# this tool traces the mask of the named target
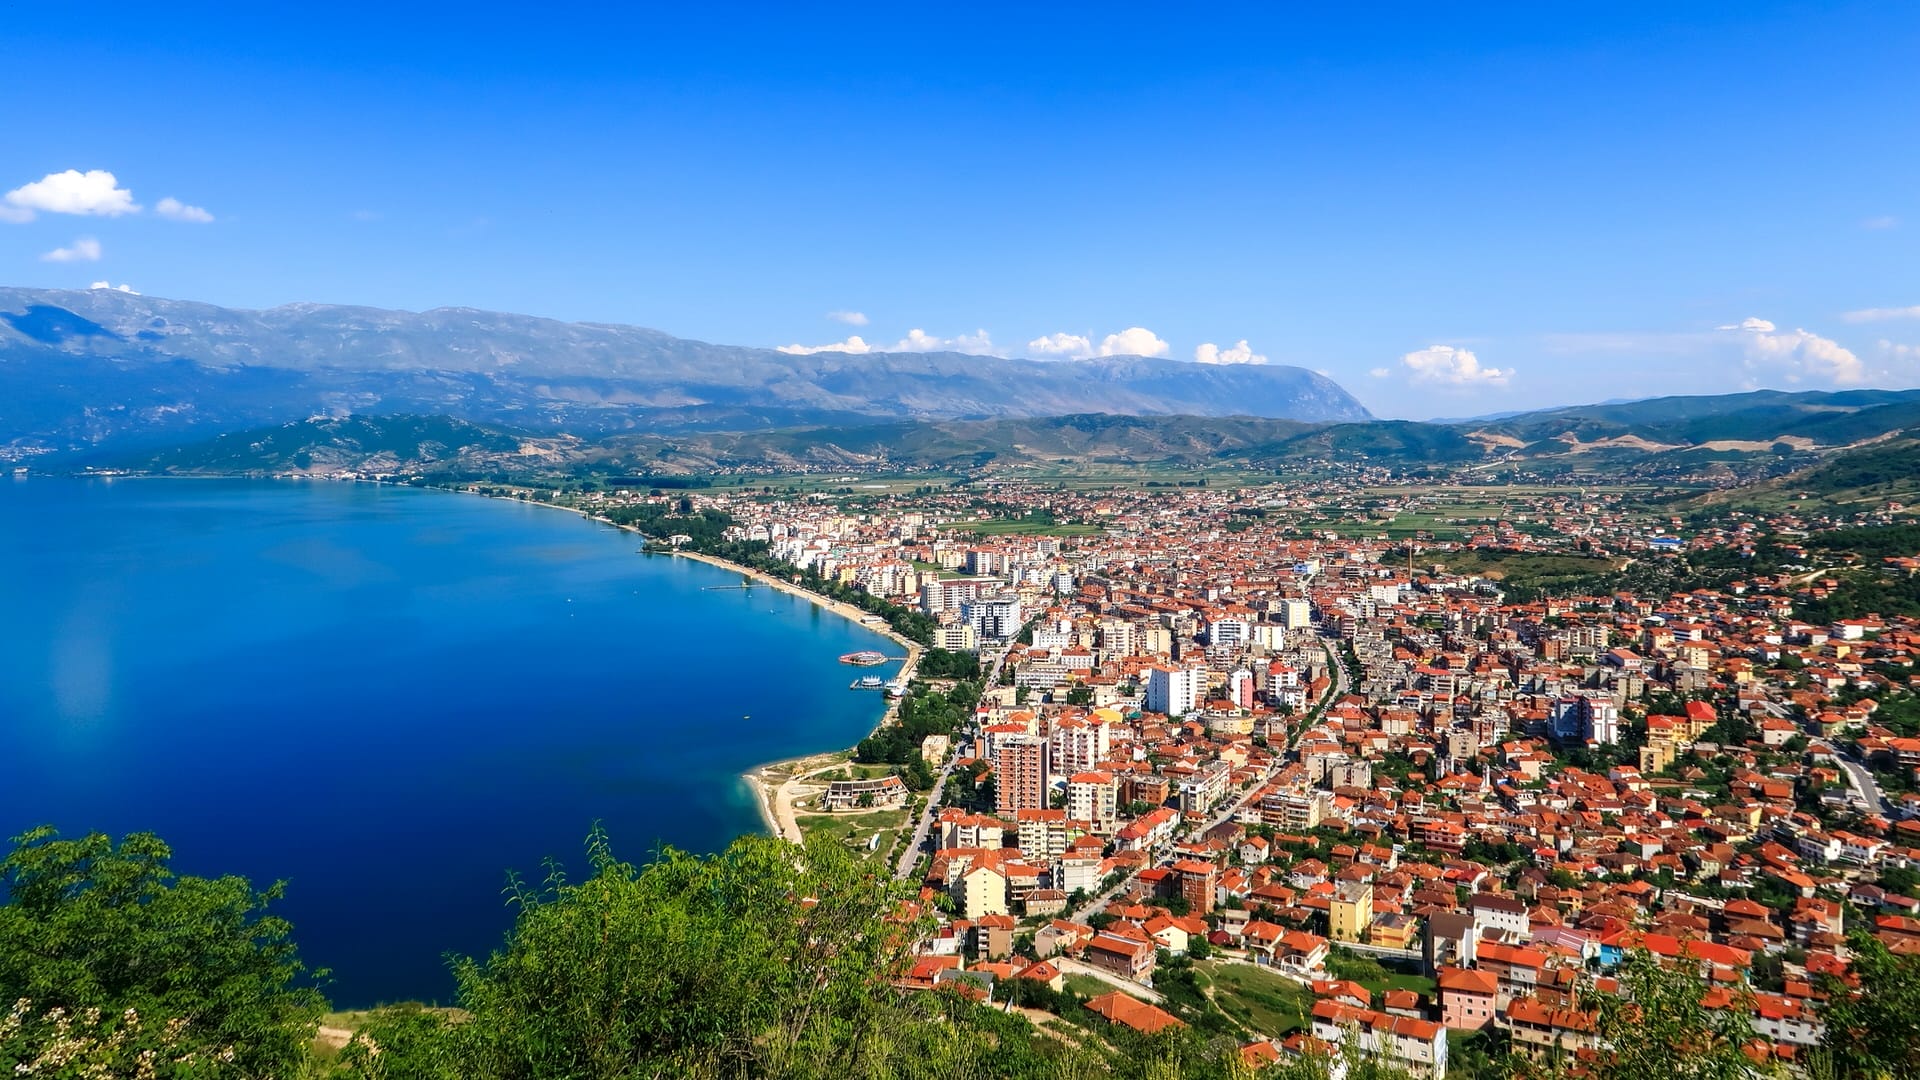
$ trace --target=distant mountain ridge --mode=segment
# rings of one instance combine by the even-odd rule
[[[539,430],[585,433],[695,428],[743,430],[878,420],[1025,417],[1092,412],[1146,415],[1254,415],[1310,421],[1366,421],[1368,411],[1333,380],[1301,368],[1276,365],[1207,365],[1133,356],[1053,363],[948,353],[786,354],[776,350],[709,344],[638,327],[577,323],[455,307],[418,313],[300,303],[256,312],[100,290],[76,291],[0,288],[0,446],[30,444],[67,449],[125,441],[165,442],[194,431],[233,430],[320,415],[423,414]]]

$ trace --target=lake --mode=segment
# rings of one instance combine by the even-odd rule
[[[155,831],[172,845],[179,872],[288,881],[283,904],[308,964],[334,970],[327,992],[339,1006],[451,997],[445,953],[485,954],[511,925],[502,891],[510,868],[537,882],[549,857],[579,868],[589,828],[602,821],[622,858],[642,862],[658,843],[705,852],[764,825],[743,772],[760,763],[853,744],[880,718],[880,696],[849,691],[840,653],[895,645],[804,600],[765,588],[713,590],[741,576],[687,560],[636,554],[639,537],[558,510],[472,496],[343,482],[30,479],[0,478],[0,827],[7,837],[44,822],[65,833]]]

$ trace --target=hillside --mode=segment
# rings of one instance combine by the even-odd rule
[[[1831,454],[1813,466],[1759,484],[1706,494],[1693,501],[1695,508],[1722,509],[1733,507],[1761,510],[1778,509],[1793,505],[1816,505],[1855,510],[1870,509],[1894,502],[1910,505],[1920,502],[1920,430],[1907,430],[1876,442]]]
[[[538,431],[597,435],[636,430],[748,430],[885,420],[1023,417],[1080,413],[1251,415],[1312,421],[1366,420],[1368,412],[1337,383],[1307,370],[1279,365],[1206,365],[1132,356],[1049,363],[947,353],[786,354],[773,350],[704,343],[638,327],[578,323],[469,309],[439,309],[421,313],[307,304],[251,312],[103,290],[65,291],[0,288],[0,446],[66,449],[132,441],[177,442],[183,433],[224,431],[326,415],[441,415]]]
[[[1701,497],[1700,504],[1785,505],[1802,493],[1837,502],[1920,500],[1916,441],[1910,435],[1834,451],[1637,450],[1618,446],[1599,451],[1572,450],[1535,454],[1487,447],[1457,427],[1401,422],[1320,425],[1250,417],[1076,415],[976,421],[927,421],[728,432],[670,431],[590,437],[546,434],[437,416],[312,418],[186,441],[168,448],[115,450],[58,456],[59,464],[180,473],[399,471],[501,475],[586,470],[665,476],[745,471],[875,470],[988,471],[1027,467],[1157,467],[1268,470],[1335,462],[1405,467],[1500,467],[1659,477],[1774,476]]]

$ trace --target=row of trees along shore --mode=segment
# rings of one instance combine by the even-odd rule
[[[619,860],[598,829],[586,841],[588,874],[576,881],[552,867],[539,887],[513,882],[514,926],[494,954],[451,962],[457,1007],[375,1009],[344,1049],[322,1049],[313,1039],[326,1009],[325,974],[302,966],[291,925],[271,912],[282,892],[235,877],[208,879],[174,874],[167,845],[152,835],[64,839],[47,827],[19,836],[0,867],[0,995],[14,1004],[0,1018],[0,1076],[78,1078],[340,1078],[344,1080],[626,1080],[643,1077],[905,1080],[960,1078],[1275,1078],[1279,1080],[1399,1080],[1404,1075],[1380,1061],[1320,1056],[1254,1068],[1241,1053],[1242,1040],[1188,1025],[1148,1037],[1092,1020],[1077,995],[1036,984],[1024,1004],[1061,1014],[1041,1029],[1019,1012],[950,991],[906,991],[895,985],[930,923],[913,890],[844,847],[817,837],[803,846],[755,835],[706,858],[666,849],[640,867]],[[1627,963],[1620,980],[1629,997],[1596,998],[1600,1030],[1613,1052],[1581,1061],[1534,1062],[1515,1055],[1456,1065],[1453,1075],[1600,1080],[1741,1080],[1780,1072],[1748,1058],[1752,1035],[1739,1013],[1702,1009],[1703,979],[1639,957]],[[1856,987],[1827,981],[1829,1041],[1801,1063],[1813,1080],[1904,1080],[1920,1074],[1920,960],[1891,956],[1870,937],[1854,938]]]

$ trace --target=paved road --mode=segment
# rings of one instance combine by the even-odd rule
[[[1893,816],[1894,808],[1869,771],[1861,764],[1847,757],[1837,757],[1852,789],[1880,813],[1889,816]]]
[[[927,805],[909,842],[904,849],[895,867],[895,878],[902,880],[908,879],[927,845],[949,779],[959,758],[958,745],[954,745],[935,778],[934,786],[929,792]],[[983,689],[996,686],[1009,649],[1002,649],[994,655],[989,669],[982,683]]]
[[[1321,642],[1321,648],[1329,660],[1332,682],[1329,695],[1325,700],[1329,705],[1340,700],[1348,691],[1349,675],[1345,668],[1340,652],[1330,643],[1323,638]]]

